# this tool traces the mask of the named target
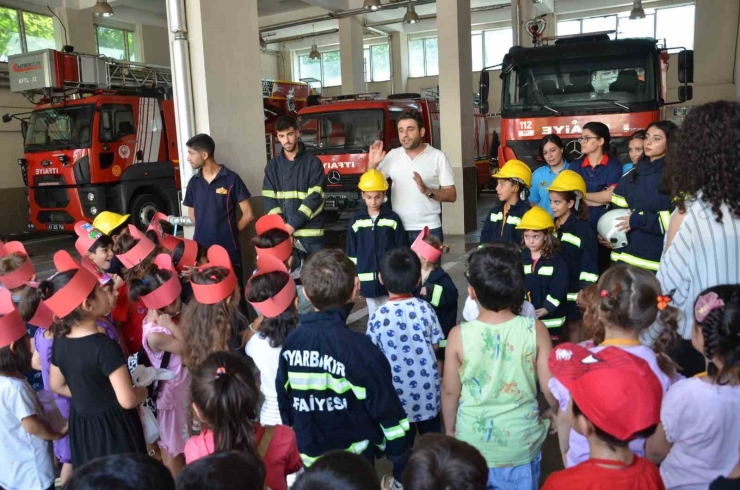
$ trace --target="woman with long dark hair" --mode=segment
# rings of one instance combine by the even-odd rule
[[[569,164],[564,157],[565,147],[560,137],[554,134],[550,134],[543,137],[540,143],[540,156],[546,164],[534,171],[532,177],[532,185],[530,189],[529,201],[534,204],[539,206],[546,210],[550,215],[554,215],[550,204],[550,199],[548,188],[556,177],[564,170],[569,168]]]

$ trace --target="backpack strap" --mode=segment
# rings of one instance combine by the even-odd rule
[[[275,426],[264,426],[264,432],[262,437],[256,449],[258,456],[262,459],[264,459],[266,453],[274,436],[275,430]]]
[[[165,350],[164,352],[160,366],[161,369],[167,369],[170,361],[171,353]],[[152,400],[156,401],[161,387],[161,382],[157,381],[151,391],[150,396]]]

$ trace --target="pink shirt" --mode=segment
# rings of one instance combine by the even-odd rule
[[[164,410],[181,409],[188,406],[190,394],[190,377],[188,369],[183,365],[181,356],[172,352],[166,369],[174,373],[174,379],[163,381],[157,397],[157,409]],[[148,341],[148,336],[152,333],[159,333],[171,336],[173,335],[167,328],[151,323],[145,322],[142,327],[143,333],[143,338],[142,345],[146,352],[154,368],[160,368],[164,355],[164,351],[154,352],[150,347]]]
[[[738,462],[738,449],[740,445],[740,386],[717,385],[698,378],[689,378],[676,383],[664,398],[661,411],[661,418],[668,441],[674,445],[659,468],[667,489],[706,489],[711,481],[720,476],[727,476]]]

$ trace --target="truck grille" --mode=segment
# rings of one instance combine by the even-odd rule
[[[68,189],[65,186],[66,182],[63,176],[47,175],[49,176],[36,176],[34,182],[34,192],[36,204],[41,208],[64,208],[69,204],[70,200]]]
[[[341,174],[337,171],[333,170],[327,175],[326,182],[326,193],[344,191],[342,192],[356,191],[360,180],[361,174]],[[339,179],[337,183],[336,176],[339,175]],[[333,180],[336,183],[332,183]]]

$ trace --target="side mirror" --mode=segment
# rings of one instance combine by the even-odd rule
[[[678,78],[680,83],[685,84],[693,83],[694,65],[694,50],[682,50],[678,55]]]
[[[29,126],[29,122],[26,120],[21,120],[21,130],[22,136],[24,140],[25,141]]]
[[[678,97],[681,102],[692,100],[693,96],[693,87],[689,85],[685,86],[680,86],[678,89]]]
[[[490,77],[490,71],[480,71],[479,85],[480,101],[481,107],[487,103],[489,95]]]

